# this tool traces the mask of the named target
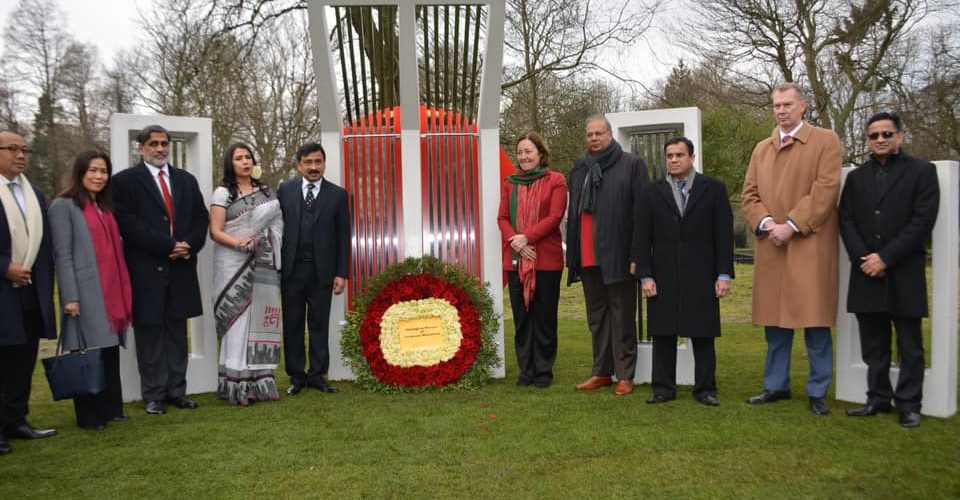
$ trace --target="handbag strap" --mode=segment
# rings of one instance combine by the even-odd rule
[[[84,337],[82,327],[79,318],[69,315],[64,315],[61,320],[64,321],[71,320],[76,321],[77,327],[78,347],[80,351],[87,351],[87,344]],[[63,351],[63,346],[65,334],[62,331],[58,339],[56,356],[60,356]]]

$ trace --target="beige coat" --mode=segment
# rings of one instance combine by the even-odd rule
[[[780,147],[778,130],[774,129],[772,136],[758,143],[753,151],[743,186],[742,209],[750,226],[755,230],[763,218],[769,215],[778,223],[785,223],[789,217],[800,230],[784,247],[777,247],[766,237],[757,237],[754,272],[753,305],[753,324],[794,328],[834,325],[836,317],[838,294],[838,220],[837,201],[840,188],[841,154],[839,139],[833,131],[804,124],[793,139]]]

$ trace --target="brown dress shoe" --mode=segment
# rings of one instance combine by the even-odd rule
[[[609,376],[592,376],[582,383],[575,386],[575,390],[594,390],[603,387],[608,386],[612,384],[612,378]]]
[[[617,384],[613,394],[620,396],[626,395],[632,393],[634,389],[634,385],[632,381],[628,380],[620,380]]]

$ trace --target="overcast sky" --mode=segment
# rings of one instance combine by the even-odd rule
[[[139,15],[137,7],[153,5],[152,0],[56,0],[65,16],[68,33],[75,38],[98,47],[101,62],[108,65],[117,51],[131,48],[137,35]],[[667,38],[655,27],[648,38],[637,44],[625,54],[605,54],[603,59],[610,58],[608,65],[620,71],[626,70],[631,78],[638,80],[649,86],[668,74],[671,67],[677,63],[677,54],[665,49],[668,45]],[[5,29],[9,21],[9,14],[17,4],[17,0],[0,0],[0,28]],[[662,18],[672,17],[671,7],[662,12]],[[5,42],[0,36],[0,55],[4,52]],[[659,55],[655,55],[654,46],[658,48]]]

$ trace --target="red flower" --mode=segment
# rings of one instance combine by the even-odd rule
[[[429,274],[403,275],[384,285],[368,306],[359,331],[362,351],[373,374],[383,383],[407,387],[443,386],[457,381],[473,364],[482,342],[481,334],[482,328],[480,317],[467,293],[458,285]],[[389,307],[396,303],[425,298],[442,298],[457,308],[463,337],[457,353],[449,360],[427,367],[420,366],[404,367],[392,365],[384,359],[380,343],[380,326],[383,315]]]

